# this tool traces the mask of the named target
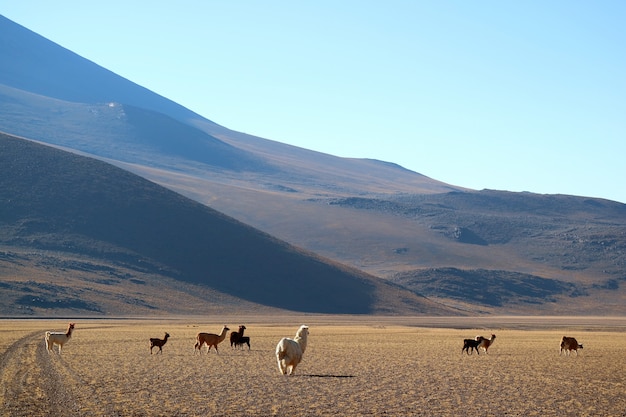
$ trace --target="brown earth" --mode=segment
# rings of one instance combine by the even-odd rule
[[[75,333],[60,355],[46,353],[42,336],[45,330],[64,330],[66,322],[37,320],[4,320],[0,322],[0,408],[6,416],[145,416],[245,415],[250,416],[356,416],[405,415],[428,416],[454,415],[513,416],[626,416],[624,368],[626,357],[626,318],[475,318],[415,318],[311,317],[228,318],[231,329],[244,322],[251,340],[251,350],[232,350],[227,340],[220,345],[220,352],[194,354],[194,335],[199,331],[219,332],[223,322],[195,319],[149,320],[78,320]],[[292,336],[300,323],[310,324],[310,340],[304,359],[292,377],[279,375],[274,354],[275,345],[282,336]],[[462,339],[490,333],[498,335],[488,354],[461,354]],[[559,356],[558,344],[563,334],[576,337],[585,347],[578,356]],[[161,354],[149,354],[148,337],[161,337],[166,330],[171,336]]]

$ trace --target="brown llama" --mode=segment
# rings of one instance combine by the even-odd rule
[[[224,325],[220,334],[219,335],[211,333],[198,333],[196,337],[196,343],[194,347],[194,354],[197,349],[201,354],[201,349],[204,344],[208,345],[207,355],[210,351],[211,347],[215,347],[216,352],[219,353],[217,345],[222,342],[225,338],[227,333],[230,329],[225,325]]]

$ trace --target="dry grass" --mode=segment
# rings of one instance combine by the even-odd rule
[[[595,330],[588,327],[520,329],[516,328],[459,329],[414,327],[403,322],[356,320],[352,322],[308,319],[300,320],[312,327],[305,358],[291,378],[279,375],[273,350],[281,336],[293,336],[300,322],[288,320],[289,325],[275,325],[280,319],[225,323],[233,329],[239,324],[246,324],[252,350],[231,350],[227,338],[220,346],[220,353],[194,355],[195,334],[199,331],[219,332],[224,322],[206,322],[186,320],[136,321],[78,320],[74,337],[65,347],[62,357],[44,352],[43,333],[47,329],[64,330],[66,323],[59,321],[0,321],[0,408],[10,415],[47,415],[51,407],[70,415],[91,416],[195,416],[199,415],[290,416],[340,415],[345,416],[415,415],[548,416],[626,416],[624,368],[626,361],[626,333],[622,327],[611,330]],[[462,339],[492,332],[498,336],[488,355],[461,355]],[[558,356],[558,344],[563,334],[577,337],[585,347],[578,356]],[[148,338],[161,336],[167,331],[172,336],[159,355],[150,355]]]

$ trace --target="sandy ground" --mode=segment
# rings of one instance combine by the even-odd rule
[[[626,320],[556,319],[550,323],[514,318],[475,320],[476,327],[470,326],[471,320],[440,322],[441,327],[425,327],[426,319],[379,319],[287,318],[254,319],[226,322],[232,330],[245,323],[252,349],[234,350],[226,338],[218,352],[194,354],[195,335],[199,330],[218,333],[225,321],[175,320],[76,320],[76,331],[60,355],[45,352],[43,336],[45,330],[64,330],[68,322],[56,320],[0,320],[0,409],[5,416],[234,416],[446,416],[461,415],[500,416],[626,416]],[[292,377],[278,373],[274,350],[281,336],[293,337],[300,323],[310,325],[310,337],[304,359]],[[493,333],[498,337],[488,353],[469,356],[461,352],[464,338]],[[559,342],[562,335],[575,336],[585,347],[578,355],[559,355]],[[150,355],[148,338],[161,337],[166,330],[171,336],[162,353]]]

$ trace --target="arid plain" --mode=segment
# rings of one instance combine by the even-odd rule
[[[228,416],[232,415],[251,416],[441,416],[464,415],[499,416],[626,416],[626,318],[557,318],[507,317],[467,318],[304,316],[264,317],[178,318],[154,320],[115,320],[77,319],[75,332],[60,356],[46,353],[43,336],[46,330],[64,331],[68,320],[0,320],[0,408],[5,416]],[[293,376],[280,376],[273,351],[280,337],[292,337],[300,324],[310,325],[309,341],[303,360]],[[228,338],[219,345],[219,352],[194,354],[195,334],[200,331],[218,333],[224,323],[234,330],[242,323],[251,339],[251,349],[231,349]],[[461,354],[463,339],[495,333],[497,337],[488,354]],[[574,336],[585,346],[579,355],[559,356],[559,342],[562,335]],[[160,354],[150,355],[148,338],[162,337],[165,331],[172,335]]]

